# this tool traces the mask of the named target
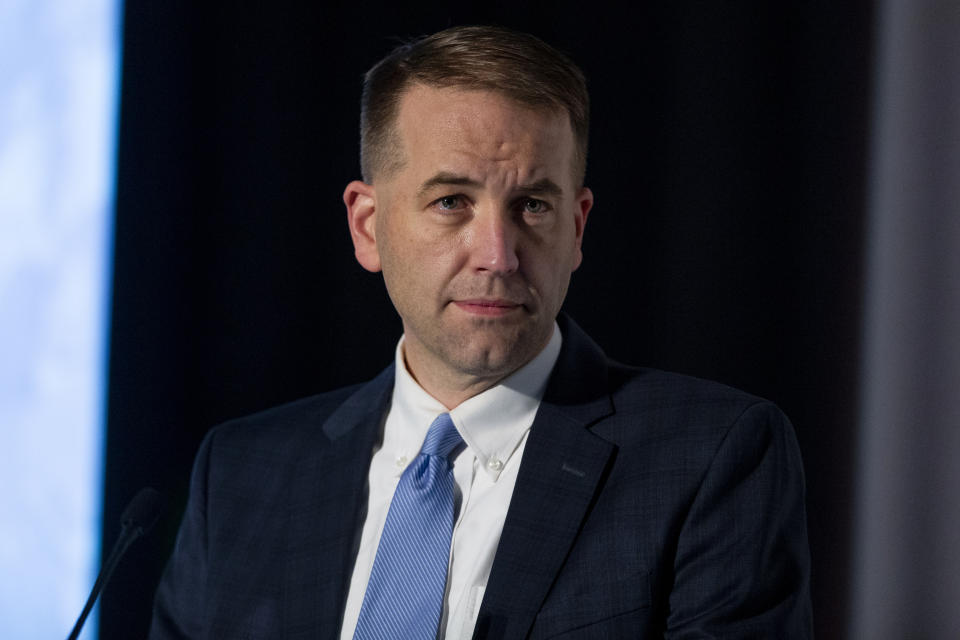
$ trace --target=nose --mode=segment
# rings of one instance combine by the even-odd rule
[[[518,246],[519,232],[507,211],[491,211],[486,215],[477,215],[474,219],[471,259],[476,270],[502,274],[514,273],[519,267]]]

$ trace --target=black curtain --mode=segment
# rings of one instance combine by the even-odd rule
[[[125,14],[103,547],[113,544],[124,504],[143,485],[167,492],[172,503],[156,532],[132,550],[102,599],[101,638],[142,637],[148,624],[152,594],[174,538],[184,504],[193,454],[207,429],[225,419],[371,377],[389,362],[401,328],[379,277],[365,272],[354,262],[340,193],[358,175],[358,110],[361,73],[404,37],[426,34],[454,24],[494,23],[532,32],[564,50],[580,63],[589,78],[594,110],[588,178],[597,200],[586,229],[583,266],[574,276],[565,308],[615,359],[719,380],[775,400],[794,421],[806,464],[815,620],[818,638],[840,638],[846,624],[859,347],[867,129],[871,71],[872,10],[870,3],[674,3],[613,9],[590,3],[422,3],[410,9],[386,2],[322,3],[290,0],[273,2],[127,2]]]

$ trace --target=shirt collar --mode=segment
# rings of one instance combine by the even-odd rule
[[[555,322],[553,332],[547,344],[535,358],[496,385],[466,400],[448,412],[467,446],[476,457],[481,469],[496,480],[517,449],[532,424],[562,345],[562,336]],[[443,404],[428,394],[414,379],[405,366],[401,338],[395,351],[396,375],[391,410],[401,412],[400,425],[422,425],[421,443],[428,427],[436,416],[447,411]]]

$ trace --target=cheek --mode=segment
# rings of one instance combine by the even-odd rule
[[[561,302],[567,291],[572,271],[579,265],[579,253],[572,243],[565,239],[529,248],[526,259],[520,262],[526,264],[525,275],[532,285],[538,290],[545,301],[550,300],[557,304]]]
[[[450,280],[464,269],[469,254],[470,238],[468,231],[461,229],[457,230],[440,228],[423,230],[416,238],[416,242],[412,244],[408,258],[417,265],[424,279],[429,279],[435,286],[438,280],[443,281]]]
[[[414,236],[399,236],[395,233],[389,236],[390,241],[383,244],[381,255],[384,279],[392,296],[402,296],[406,306],[424,304],[444,296],[448,285],[460,271],[458,244],[442,238],[432,237],[422,233]]]

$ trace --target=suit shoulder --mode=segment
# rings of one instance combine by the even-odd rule
[[[610,387],[612,395],[619,400],[618,404],[627,407],[635,405],[646,409],[655,408],[668,408],[681,406],[692,407],[708,407],[714,411],[728,410],[738,412],[750,405],[769,402],[764,399],[733,387],[717,382],[692,376],[648,368],[624,365],[616,362],[611,362],[609,368]]]
[[[787,419],[776,405],[767,400],[721,383],[686,375],[639,367],[633,367],[611,362],[609,369],[610,390],[618,423],[637,426],[642,423],[642,433],[656,437],[658,435],[717,438],[723,438],[733,425],[739,423],[756,424],[758,428],[792,429]]]
[[[267,450],[280,444],[298,441],[317,436],[326,420],[365,385],[356,384],[289,402],[245,416],[229,420],[214,427],[208,435],[208,439],[216,442],[218,446],[253,448]]]
[[[283,424],[293,421],[298,421],[305,416],[315,416],[329,412],[340,405],[364,384],[354,384],[337,389],[294,400],[225,422],[222,427],[233,427],[274,424]]]

